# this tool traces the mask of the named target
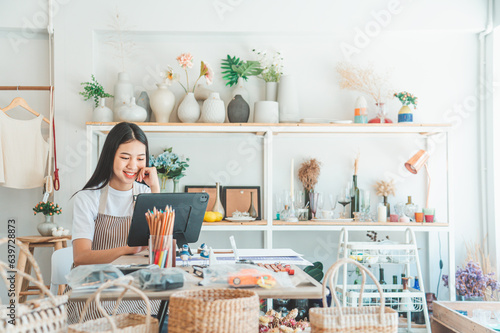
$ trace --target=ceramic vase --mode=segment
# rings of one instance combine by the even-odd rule
[[[228,105],[228,116],[229,122],[234,123],[244,123],[248,122],[249,117],[250,113],[250,109],[248,104],[241,95],[236,95]]]
[[[266,82],[266,101],[276,101],[277,99],[278,86],[278,82]]]
[[[213,91],[208,88],[204,85],[202,84],[198,84],[196,87],[194,95],[196,100],[199,100],[204,101],[209,98]]]
[[[220,195],[220,183],[217,182],[216,185],[216,197],[214,205],[211,211],[221,213],[224,218],[225,215],[225,211],[223,206],[221,202]]]
[[[369,121],[368,123],[392,123],[392,119],[391,121],[388,117],[387,119],[387,115],[385,107],[385,103],[375,103],[376,107],[377,117],[370,120]]]
[[[129,103],[131,98],[134,97],[133,85],[128,74],[129,73],[121,72],[118,75],[118,80],[114,87],[114,113],[115,111],[114,120],[119,120],[116,113],[120,107],[124,105]]]
[[[366,99],[362,96],[358,97],[355,103],[354,119],[354,123],[368,123],[367,112],[367,103]]]
[[[168,89],[168,84],[164,83],[157,84],[158,89],[153,92],[150,97],[150,104],[156,120],[156,122],[163,123],[168,123],[170,115],[175,105],[175,97],[173,93]]]
[[[225,109],[224,102],[220,98],[218,93],[211,93],[208,99],[205,100],[203,104],[200,121],[204,123],[223,123],[225,119]]]
[[[253,192],[250,192],[251,197],[250,206],[247,212],[249,213],[250,217],[255,218],[257,218],[258,217],[257,212],[253,203]]]
[[[195,93],[189,92],[185,97],[181,104],[179,105],[178,110],[178,118],[184,123],[193,123],[197,122],[201,114],[199,105],[194,96]]]
[[[137,105],[134,98],[132,97],[129,103],[122,106],[116,111],[117,121],[136,122],[144,122],[147,117],[147,111],[143,108]]]
[[[105,106],[105,98],[100,97],[100,105],[94,109],[93,114],[92,121],[97,122],[113,122],[114,117],[113,112],[111,109]]]
[[[53,223],[53,219],[52,221],[53,216],[47,215],[43,216],[45,217],[44,221],[37,225],[37,229],[39,233],[43,236],[52,236],[52,231],[53,227],[58,228],[58,224]]]
[[[151,121],[151,119],[152,109],[151,109],[149,97],[146,91],[142,91],[138,99],[137,100],[137,105],[143,108],[147,111],[147,116],[145,121],[147,122]]]
[[[254,103],[254,123],[262,123],[266,124],[279,123],[279,107],[278,102],[272,101],[259,101]]]
[[[412,111],[409,106],[404,105],[399,111],[398,114],[398,123],[409,122],[413,122],[413,115]]]
[[[242,98],[248,103],[249,103],[249,95],[247,90],[245,89],[244,84],[244,79],[240,77],[237,82],[236,86],[233,90],[232,94],[232,98],[233,98],[237,95],[241,95]]]
[[[287,75],[281,76],[280,83],[278,89],[279,116],[279,121],[282,123],[295,123],[299,121],[299,107],[296,88],[295,86],[294,77]]]

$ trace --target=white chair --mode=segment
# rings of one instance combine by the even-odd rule
[[[64,290],[67,281],[65,276],[70,272],[73,262],[73,247],[67,247],[53,252],[51,259],[51,282],[50,291],[55,295],[60,295]]]

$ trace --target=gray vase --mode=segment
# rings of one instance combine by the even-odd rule
[[[228,105],[228,116],[229,122],[234,123],[244,123],[248,122],[249,117],[250,113],[250,108],[248,103],[243,99],[241,95],[236,95],[233,99]]]
[[[43,236],[52,236],[52,229],[55,228],[53,227],[58,228],[58,225],[52,222],[52,216],[46,215],[44,221],[38,224],[37,227],[38,232]]]
[[[139,106],[140,106],[146,110],[147,112],[147,117],[145,121],[148,122],[152,121],[151,120],[151,118],[152,110],[150,104],[149,97],[146,91],[142,91],[138,99],[136,104]]]

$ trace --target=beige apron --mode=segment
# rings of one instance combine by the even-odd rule
[[[108,192],[108,184],[101,191],[98,213],[95,222],[95,228],[92,246],[92,250],[103,250],[126,246],[132,216],[118,217],[104,214],[107,202]],[[131,313],[146,314],[146,308],[144,302],[139,300],[135,301],[122,301],[119,306],[117,313]],[[83,310],[85,302],[79,301],[68,301],[68,324],[78,323],[80,318],[80,314]],[[93,302],[85,315],[84,321],[101,318],[102,316],[97,309]],[[114,301],[100,301],[104,309],[111,314],[116,304]],[[151,310],[153,315],[157,314],[160,304],[160,300],[151,300]],[[133,190],[134,199],[137,194],[137,188],[134,181]]]

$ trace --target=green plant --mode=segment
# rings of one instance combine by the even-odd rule
[[[263,70],[260,76],[265,82],[279,82],[281,77],[283,74],[283,59],[280,52],[274,52],[274,54],[270,55],[265,51],[260,51],[253,49],[252,51],[256,54],[259,61],[261,65]]]
[[[259,61],[242,61],[238,58],[227,55],[227,59],[222,59],[222,63],[221,67],[223,71],[222,74],[224,79],[227,80],[226,86],[234,86],[237,82],[240,77],[247,81],[249,76],[257,76],[262,73],[263,69],[262,69]]]
[[[418,102],[417,103],[418,98],[413,95],[412,94],[405,91],[404,92],[394,93],[394,97],[396,97],[400,100],[403,105],[404,106],[414,105],[414,109],[416,109]]]
[[[94,99],[95,107],[99,107],[99,99],[101,98],[114,97],[114,96],[105,92],[103,86],[99,83],[96,80],[94,75],[92,73],[92,82],[84,82],[80,84],[85,86],[84,87],[84,91],[79,93],[81,95],[85,97],[85,101],[86,101],[92,98]]]
[[[324,275],[323,270],[323,264],[320,262],[315,262],[314,261],[313,266],[307,266],[304,270],[304,272],[308,274],[320,283]]]
[[[53,216],[54,214],[58,215],[62,213],[62,208],[58,206],[59,205],[49,201],[47,202],[40,201],[33,209],[34,213],[35,216],[37,213],[42,213],[45,215]]]

